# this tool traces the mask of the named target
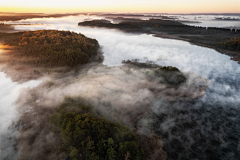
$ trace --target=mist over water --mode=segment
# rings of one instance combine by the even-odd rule
[[[2,65],[0,65],[0,160],[5,159],[10,159],[14,160],[15,159],[17,154],[16,153],[14,146],[16,142],[14,137],[17,137],[17,132],[15,128],[15,124],[16,124],[20,116],[17,110],[15,103],[17,99],[18,99],[22,89],[25,88],[30,88],[35,87],[42,81],[36,80],[30,81],[20,84],[16,82],[13,82],[5,73],[1,72],[2,68],[1,69]],[[1,43],[0,45],[0,54],[5,54],[5,50],[3,50]]]
[[[158,64],[164,66],[173,66],[178,68],[184,72],[193,72],[210,80],[210,84],[205,95],[197,100],[189,101],[183,100],[179,100],[175,102],[165,102],[162,98],[154,100],[151,104],[151,113],[139,121],[139,125],[146,126],[144,132],[149,133],[150,130],[154,130],[158,135],[162,135],[164,143],[164,148],[167,152],[170,159],[176,159],[240,159],[240,105],[240,65],[236,61],[231,61],[229,56],[221,54],[214,50],[193,45],[187,42],[176,40],[157,38],[150,35],[142,34],[128,34],[115,30],[98,28],[78,27],[77,23],[83,19],[76,17],[67,17],[65,18],[57,18],[53,20],[49,19],[39,19],[38,22],[43,23],[47,22],[48,25],[28,26],[17,26],[16,29],[29,30],[49,29],[68,30],[81,33],[87,36],[98,40],[104,54],[104,60],[103,64],[110,66],[118,66],[122,65],[122,60],[133,59],[138,59],[143,62],[147,61],[153,61]]]
[[[0,89],[1,87],[0,96],[0,159],[14,159],[16,155],[13,147],[14,143],[15,143],[14,138],[16,135],[16,130],[14,129],[14,125],[17,121],[19,117],[19,115],[15,107],[15,102],[18,98],[19,95],[22,88],[30,87],[34,87],[38,85],[41,81],[31,81],[21,84],[15,83],[17,82],[12,82],[10,78],[7,78],[5,74],[2,72],[0,72]]]
[[[133,17],[129,16],[125,18],[131,18],[135,19],[136,18],[144,20],[148,20],[152,18],[159,19],[162,17],[151,17],[154,16],[164,16],[169,17],[174,19],[172,20],[180,21],[185,24],[188,25],[192,26],[211,27],[231,28],[232,29],[240,29],[240,18],[239,14],[227,15],[222,14],[216,15],[212,14],[214,15],[208,14],[210,15],[196,14],[178,14],[172,14],[174,15],[168,14],[145,14],[145,16],[141,16],[137,17],[133,16]],[[77,20],[79,22],[87,20],[98,19],[106,19],[112,22],[113,23],[119,23],[110,18],[104,16],[98,15],[93,15],[89,16],[85,15],[81,15],[77,16],[73,16],[58,18],[39,18],[29,19],[17,21],[13,21],[3,22],[5,23],[16,24],[20,23],[31,24],[42,24],[40,23],[47,24],[51,24],[60,22],[59,20],[60,18],[62,23],[68,23],[76,24]],[[232,20],[219,20],[215,18],[234,19]],[[114,16],[111,18],[115,18],[119,16]]]
[[[239,19],[240,17],[239,15],[173,15],[171,16],[176,16],[179,20],[186,21],[191,21],[183,24],[194,26],[209,27],[214,27],[229,28],[233,28],[240,29],[240,21],[238,20],[218,20],[214,18],[223,18],[225,19],[229,18],[234,19]],[[196,23],[196,22],[200,22],[201,23]]]

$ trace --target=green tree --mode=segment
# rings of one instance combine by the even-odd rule
[[[133,160],[141,159],[142,154],[137,142],[136,138],[131,132],[128,127],[121,125],[117,123],[113,123],[101,117],[91,110],[91,106],[85,105],[82,103],[76,103],[73,99],[68,99],[57,109],[57,113],[51,117],[52,131],[61,138],[62,142],[65,146],[66,152],[71,158],[76,158],[74,155],[81,154],[83,159],[102,160],[120,160],[124,159],[126,153],[129,151],[130,159]]]

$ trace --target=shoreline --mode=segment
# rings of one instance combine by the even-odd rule
[[[232,32],[231,29],[228,29],[212,27],[207,28],[201,27],[197,27],[185,25],[179,22],[167,20],[154,19],[146,20],[131,21],[129,18],[128,21],[117,23],[119,24],[107,23],[103,20],[96,20],[81,22],[78,23],[78,26],[94,27],[112,29],[117,29],[124,32],[129,33],[143,33],[151,35],[155,37],[159,37],[164,38],[180,40],[186,41],[198,46],[205,47],[213,49],[222,54],[230,56],[230,60],[237,61],[240,65],[240,53],[239,49],[240,37],[239,31]]]
[[[177,36],[166,34],[155,34],[151,36],[163,38],[176,40],[180,40],[188,42],[191,44],[196,45],[201,47],[205,47],[211,49],[213,49],[218,52],[222,54],[224,54],[230,57],[230,60],[237,61],[239,65],[240,63],[240,57],[235,57],[235,58],[230,55],[239,54],[238,52],[226,50],[217,48],[217,47],[210,46],[194,42],[191,41],[191,40],[184,38],[179,37]]]

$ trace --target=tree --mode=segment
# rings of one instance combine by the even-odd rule
[[[81,153],[83,159],[94,160],[121,160],[125,158],[125,154],[129,151],[130,156],[131,154],[130,160],[134,160],[141,159],[142,154],[137,142],[135,135],[131,133],[128,127],[120,125],[119,123],[113,123],[103,118],[99,115],[92,111],[91,106],[85,105],[82,103],[78,103],[71,99],[67,99],[57,110],[57,113],[51,117],[52,129],[53,132],[60,137],[62,142],[65,147],[66,151],[69,156],[74,158],[76,153]]]
[[[115,160],[116,156],[116,150],[115,152],[114,148],[110,147],[107,151],[107,160]]]

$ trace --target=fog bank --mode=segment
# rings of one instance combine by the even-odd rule
[[[37,86],[39,83],[39,81],[32,81],[21,84],[15,83],[17,82],[12,82],[10,78],[7,78],[5,74],[2,72],[0,72],[0,82],[1,80],[0,87],[1,88],[0,95],[0,159],[14,159],[15,155],[15,151],[13,145],[15,144],[14,137],[17,135],[14,126],[17,122],[20,115],[18,113],[15,107],[15,102],[18,98],[22,88],[29,88]]]
[[[240,68],[238,63],[230,60],[230,57],[219,53],[212,49],[191,45],[190,43],[177,40],[163,39],[144,34],[127,34],[116,30],[82,27],[77,27],[76,16],[73,22],[71,17],[61,19],[49,20],[49,25],[29,26],[17,26],[16,29],[29,30],[48,29],[69,30],[82,33],[89,37],[98,39],[105,57],[103,64],[108,66],[88,67],[81,72],[82,76],[72,74],[62,77],[45,77],[44,82],[38,89],[29,91],[29,90],[22,92],[22,97],[30,97],[29,99],[21,98],[18,103],[20,107],[29,104],[39,107],[32,107],[41,113],[42,116],[37,117],[32,115],[23,115],[27,125],[32,125],[30,119],[36,119],[32,123],[39,127],[46,117],[46,113],[52,113],[51,106],[55,107],[59,105],[65,96],[81,96],[100,108],[100,109],[107,118],[108,112],[104,107],[109,105],[123,108],[119,115],[127,123],[142,112],[151,111],[149,116],[143,119],[144,123],[140,123],[139,132],[148,133],[154,129],[157,134],[163,136],[165,151],[168,152],[169,158],[176,159],[239,159],[240,125],[239,127],[240,99]],[[142,62],[149,61],[153,61],[157,64],[164,66],[173,66],[178,68],[185,73],[194,72],[188,75],[199,75],[205,79],[210,80],[209,85],[203,97],[196,100],[177,99],[177,102],[170,102],[163,98],[170,93],[169,97],[173,97],[175,93],[186,93],[191,89],[190,93],[194,93],[195,88],[190,88],[178,90],[179,92],[170,89],[166,90],[165,86],[157,85],[152,82],[148,82],[143,72],[116,67],[111,66],[122,66],[121,60],[138,59]],[[46,136],[46,133],[41,133],[35,144],[35,150],[41,148],[37,144],[41,139],[49,139],[50,135]],[[36,133],[34,128],[29,128],[28,134],[23,130],[22,135],[34,135]],[[201,82],[196,81],[202,78],[195,78],[192,82],[201,86]],[[47,88],[47,82],[54,82],[53,86]],[[26,153],[32,149],[24,144]],[[143,125],[153,123],[152,128]],[[42,109],[38,106],[44,106],[51,109]],[[152,92],[151,88],[157,88],[156,92]],[[39,22],[44,22],[42,18]]]
[[[65,97],[81,98],[94,107],[93,109],[105,118],[113,122],[122,122],[129,127],[132,131],[136,131],[135,127],[135,123],[137,119],[149,112],[150,108],[150,103],[155,99],[162,97],[167,101],[171,101],[175,100],[179,97],[188,97],[189,99],[200,97],[205,94],[206,87],[209,83],[208,80],[190,72],[184,73],[188,78],[186,83],[178,87],[172,87],[165,84],[157,83],[157,81],[149,79],[148,76],[153,71],[149,69],[144,69],[134,68],[130,66],[110,67],[100,64],[90,64],[85,66],[76,75],[75,71],[67,73],[64,75],[46,76],[42,78],[42,83],[38,86],[32,89],[28,89],[24,90],[17,101],[17,105],[20,110],[21,115],[20,122],[22,126],[18,140],[19,158],[22,159],[29,157],[35,157],[49,159],[58,156],[56,147],[58,142],[52,135],[49,126],[49,122],[50,116],[54,113],[56,108],[62,103]],[[201,83],[204,87],[199,87],[199,83]],[[41,155],[40,157],[35,155]],[[44,154],[45,152],[49,155]]]

